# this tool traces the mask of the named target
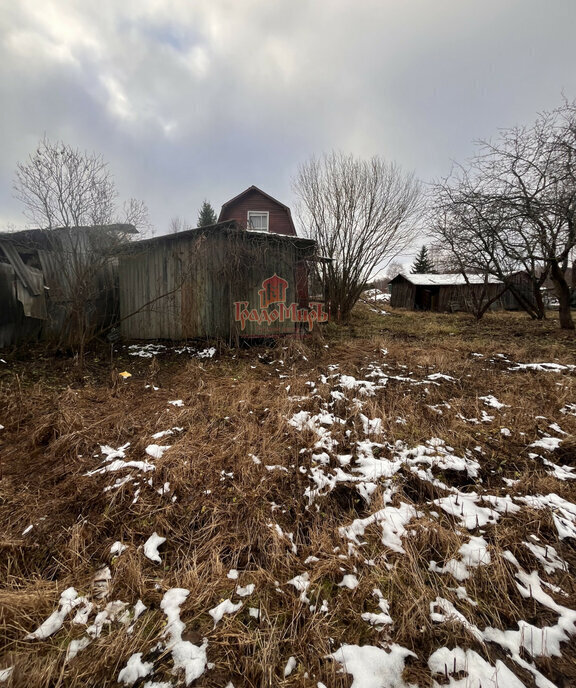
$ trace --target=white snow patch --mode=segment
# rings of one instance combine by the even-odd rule
[[[406,684],[402,677],[407,656],[417,656],[408,649],[396,644],[391,644],[387,651],[377,647],[371,646],[343,645],[332,654],[328,656],[342,665],[343,671],[353,676],[352,688],[416,688],[415,684]]]
[[[181,588],[172,588],[165,593],[160,605],[167,617],[167,624],[164,634],[168,639],[167,649],[171,651],[174,665],[174,673],[183,668],[187,686],[204,673],[207,663],[206,649],[207,645],[206,638],[200,647],[194,645],[189,641],[182,640],[182,634],[185,629],[185,625],[180,618],[180,607],[184,602],[189,594],[189,590]]]
[[[286,583],[292,585],[301,593],[300,600],[304,602],[309,602],[306,593],[310,585],[309,575],[306,571],[305,573],[296,576]]]
[[[122,554],[127,548],[127,545],[124,545],[121,541],[117,541],[113,543],[113,544],[110,548],[110,554],[114,556],[118,556]]]
[[[374,523],[380,524],[382,531],[382,543],[387,547],[399,553],[405,553],[402,544],[402,537],[406,531],[405,526],[411,519],[423,515],[412,506],[402,502],[399,507],[386,507],[366,518],[354,520],[350,526],[338,528],[340,535],[352,541],[358,545],[362,544],[357,538],[363,537],[366,529],[370,525]]]
[[[142,662],[142,653],[140,652],[132,655],[129,659],[126,665],[120,672],[117,679],[119,683],[125,683],[132,686],[139,678],[145,677],[152,671],[154,666],[152,662]]]
[[[542,565],[546,573],[550,574],[557,570],[568,571],[568,565],[558,554],[556,550],[553,546],[549,545],[542,546],[535,543],[523,541],[523,543],[532,553],[535,557]]]
[[[525,688],[525,684],[520,681],[507,667],[501,660],[497,660],[495,666],[491,665],[473,650],[464,650],[458,647],[451,650],[444,647],[435,651],[428,659],[428,665],[433,675],[442,675],[442,685],[451,688],[478,688],[482,686],[490,686],[506,688]],[[465,678],[455,678],[454,674],[466,673]],[[438,686],[436,680],[433,685]],[[445,683],[447,678],[450,683]]]
[[[488,406],[494,408],[498,410],[509,406],[498,401],[496,397],[492,395],[487,395],[483,396],[477,397],[482,401]]]
[[[576,365],[564,365],[553,363],[547,363],[543,362],[539,363],[516,364],[508,369],[509,371],[529,370],[533,370],[547,372],[568,372],[576,370]]]
[[[529,445],[529,447],[543,448],[548,451],[553,451],[557,449],[562,442],[561,438],[548,437],[544,437],[540,439]]]
[[[150,456],[155,459],[160,459],[166,450],[170,449],[170,445],[163,445],[151,444],[146,447],[145,452]]]
[[[342,581],[338,583],[338,587],[345,587],[353,591],[359,584],[358,580],[356,576],[352,574],[344,575]]]
[[[255,584],[251,583],[244,587],[238,586],[237,585],[236,591],[235,591],[238,596],[243,597],[249,596],[254,592],[255,588]]]
[[[66,617],[70,611],[80,604],[85,601],[85,597],[79,597],[77,591],[72,586],[62,592],[59,603],[59,609],[55,611],[33,632],[25,636],[26,640],[34,639],[43,640],[54,634],[61,628]]]
[[[148,539],[144,545],[144,553],[147,558],[154,562],[159,564],[163,562],[158,552],[158,547],[162,545],[166,540],[166,538],[158,535],[155,531]]]
[[[225,614],[231,614],[236,612],[243,606],[241,602],[235,603],[237,604],[232,603],[230,599],[226,599],[209,611],[210,616],[214,619],[214,628],[219,623]]]
[[[430,566],[429,570],[439,573],[450,573],[456,580],[461,581],[468,579],[470,574],[468,569],[490,564],[491,562],[491,556],[487,549],[487,543],[483,537],[472,536],[468,542],[463,544],[458,551],[461,556],[459,559],[451,559],[447,561],[443,567],[438,566],[435,561],[430,562]]]
[[[296,667],[297,666],[297,662],[294,656],[290,656],[285,666],[283,674],[285,678],[286,677],[290,676]]]

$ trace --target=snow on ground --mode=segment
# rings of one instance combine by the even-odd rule
[[[417,688],[412,684],[406,684],[402,678],[406,658],[410,656],[416,656],[412,651],[393,643],[387,650],[371,646],[343,645],[329,656],[342,666],[343,671],[353,676],[352,688],[382,688],[386,686],[393,688]]]
[[[249,454],[251,468],[264,480],[296,479],[309,510],[321,512],[323,500],[342,485],[354,491],[363,507],[362,517],[351,514],[332,533],[341,543],[330,556],[338,556],[342,565],[333,583],[339,594],[359,600],[358,616],[371,632],[387,629],[383,646],[342,644],[327,656],[342,671],[352,676],[352,688],[412,688],[402,676],[408,662],[418,652],[393,642],[396,628],[389,602],[378,587],[364,595],[363,581],[377,558],[389,571],[407,552],[410,539],[437,524],[456,533],[462,544],[442,560],[430,559],[427,574],[439,580],[445,591],[430,603],[429,616],[434,625],[457,624],[481,647],[494,642],[510,660],[490,662],[470,648],[439,647],[423,659],[432,673],[433,684],[467,688],[494,685],[518,688],[524,685],[513,671],[514,665],[531,674],[537,686],[553,686],[534,665],[538,657],[561,657],[564,643],[576,633],[576,611],[557,602],[551,593],[562,594],[553,577],[570,571],[561,549],[566,542],[576,540],[576,505],[557,494],[525,494],[517,490],[518,480],[503,477],[501,487],[483,488],[480,446],[457,451],[441,436],[413,444],[386,437],[384,417],[371,417],[368,402],[391,383],[420,389],[425,400],[429,387],[451,390],[461,381],[448,374],[398,370],[378,359],[352,374],[335,364],[307,384],[308,394],[289,397],[290,385],[281,387],[293,408],[284,420],[299,463],[275,464]],[[151,613],[142,602],[111,602],[98,611],[90,600],[71,587],[61,593],[57,608],[27,639],[41,642],[59,632],[67,622],[85,627],[86,634],[69,642],[65,661],[70,662],[113,624],[121,625],[131,634],[139,617]],[[473,577],[497,564],[510,566],[519,597],[536,602],[557,616],[539,627],[520,617],[508,628],[480,627],[466,616],[478,603],[474,596]],[[321,596],[323,580],[318,572],[324,552],[309,553],[276,519],[287,510],[271,502],[270,535],[282,543],[292,565],[282,581],[274,581],[274,591],[302,604],[307,613],[328,613],[334,604]],[[197,645],[184,638],[188,588],[168,588],[159,604],[167,623],[158,648],[172,663],[172,672],[189,685],[210,668],[208,639]],[[545,510],[551,517],[559,540],[552,546],[533,533],[517,544],[532,563],[526,570],[509,550],[498,551],[486,533],[506,517],[531,519],[534,511]],[[100,465],[84,474],[89,477],[122,472],[105,490],[115,490],[156,469],[155,464],[171,445],[149,444],[144,451],[148,458],[129,457],[130,443],[117,447],[100,445]],[[215,606],[193,611],[211,615],[215,629],[227,615],[244,615],[258,621],[261,609],[233,600],[255,594],[255,583],[239,584],[243,572],[233,568],[221,575],[231,587]],[[542,450],[547,458],[531,451],[529,455],[546,473],[560,481],[575,479],[574,467],[555,464],[554,454],[567,436],[556,422],[547,427],[563,437],[538,436],[525,439],[524,450]],[[116,679],[129,687],[139,681],[149,688],[176,684],[153,681],[158,660],[140,651],[128,656]],[[571,373],[576,367],[550,363],[516,364],[504,356],[491,359],[514,371]],[[169,539],[153,532],[143,545],[143,555],[156,564],[163,564],[158,548],[171,551]],[[495,419],[481,409],[481,418],[466,418],[454,410],[447,390],[446,400],[429,407],[439,415],[451,413],[470,424],[490,423]],[[418,508],[404,496],[399,486],[406,475],[424,490]],[[488,391],[476,399],[497,412],[501,422],[513,410]],[[130,354],[147,358],[167,352],[160,344],[131,349]],[[279,670],[285,678],[302,669],[294,656],[289,656]],[[179,426],[152,434],[155,441],[184,431]],[[119,557],[128,547],[119,540],[108,546],[111,555]],[[511,429],[494,427],[498,441],[511,442]],[[558,410],[565,416],[576,415],[576,404],[566,403]],[[234,472],[222,470],[219,480],[226,485],[234,478]],[[0,670],[0,681],[8,681],[12,667]],[[214,352],[185,352],[201,357],[213,357]],[[162,496],[170,489],[168,481],[158,491]],[[183,406],[183,400],[174,400],[171,406]],[[477,362],[484,360],[481,355],[471,354]],[[514,428],[511,414],[506,422]]]
[[[143,548],[145,556],[152,561],[159,564],[163,562],[162,561],[157,548],[166,542],[166,538],[158,535],[155,531],[148,539],[144,544]]]
[[[152,358],[159,355],[171,353],[179,354],[186,354],[200,359],[213,358],[217,352],[215,347],[204,348],[199,350],[191,346],[180,346],[170,347],[160,344],[152,344],[140,345],[137,344],[128,346],[128,355],[143,358]]]

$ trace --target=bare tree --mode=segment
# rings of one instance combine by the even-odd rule
[[[99,154],[78,150],[60,141],[52,142],[45,136],[25,163],[18,163],[14,183],[15,196],[24,203],[24,214],[32,223],[41,228],[52,229],[58,227],[103,226],[121,222],[137,226],[148,226],[148,209],[142,200],[130,199],[119,209],[116,204],[118,194],[107,164]]]
[[[42,246],[50,251],[51,257],[49,264],[52,275],[44,276],[58,286],[50,291],[49,296],[54,309],[61,309],[54,321],[58,321],[60,343],[73,346],[82,362],[84,348],[93,331],[114,315],[115,271],[118,250],[137,229],[149,228],[148,210],[144,202],[131,198],[118,208],[116,189],[107,165],[100,155],[81,151],[61,142],[50,142],[45,136],[36,150],[25,163],[18,163],[14,184],[16,196],[23,202],[25,216],[45,231]]]
[[[466,278],[468,274],[492,276],[500,280],[514,295],[518,303],[531,317],[540,319],[544,317],[544,307],[541,296],[540,287],[547,274],[534,259],[533,246],[527,245],[521,246],[515,238],[511,219],[501,206],[491,197],[486,196],[465,170],[458,175],[435,185],[429,224],[430,234],[437,239],[436,248],[444,254],[444,264],[450,268],[447,272],[459,272]],[[531,298],[518,288],[513,278],[514,273],[523,270],[531,277],[532,287]],[[477,317],[484,313],[480,302],[475,310]]]
[[[395,277],[400,274],[405,274],[407,271],[405,267],[402,263],[395,261],[389,263],[386,269],[385,278],[389,281]]]
[[[495,142],[482,142],[477,156],[472,159],[469,168],[435,186],[433,233],[445,242],[467,267],[474,266],[507,281],[511,272],[524,269],[532,278],[533,290],[532,316],[541,318],[544,310],[539,288],[549,275],[558,293],[560,325],[564,329],[574,329],[570,306],[571,293],[566,278],[566,269],[576,243],[576,104],[564,103],[561,107],[540,115],[532,125],[504,130]]]
[[[191,225],[184,219],[179,216],[175,216],[171,218],[169,225],[169,233],[173,234],[192,229]]]
[[[313,157],[301,165],[293,182],[293,189],[299,198],[298,215],[303,228],[318,242],[319,252],[333,260],[327,265],[324,284],[325,293],[332,315],[338,312],[346,320],[374,270],[384,265],[407,248],[413,239],[415,222],[419,215],[421,198],[420,185],[413,175],[404,173],[396,164],[387,162],[378,156],[365,160],[338,152],[332,152],[319,158]]]

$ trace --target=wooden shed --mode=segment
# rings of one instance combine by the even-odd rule
[[[474,296],[478,297],[482,295],[485,301],[496,297],[504,288],[503,283],[495,278],[478,275],[468,275],[466,280],[462,274],[413,274],[405,275],[399,274],[388,283],[391,294],[390,303],[392,307],[406,308],[413,310],[428,310],[440,312],[469,311],[473,310]]]
[[[522,310],[522,306],[519,302],[519,298],[532,307],[536,307],[535,289],[534,282],[527,271],[518,271],[506,276],[506,284],[510,286],[502,295],[500,302],[505,310]]]
[[[0,348],[33,339],[39,339],[66,346],[78,343],[78,339],[107,326],[117,317],[117,249],[126,239],[126,235],[137,233],[132,225],[115,224],[111,225],[29,230],[0,233]]]
[[[220,339],[233,343],[244,337],[266,337],[292,334],[312,329],[316,323],[327,320],[322,304],[303,301],[306,290],[301,283],[307,265],[314,260],[316,245],[314,240],[262,231],[248,231],[235,220],[228,220],[214,225],[133,243],[120,257],[119,272],[120,311],[122,336],[131,339],[171,339],[176,340],[200,338]]]

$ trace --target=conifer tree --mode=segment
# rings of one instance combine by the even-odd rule
[[[210,203],[206,200],[204,200],[198,216],[197,227],[203,227],[217,223],[217,216],[213,208]]]
[[[433,273],[435,272],[434,265],[429,256],[427,248],[424,244],[420,250],[414,262],[411,267],[411,274],[418,274]]]

